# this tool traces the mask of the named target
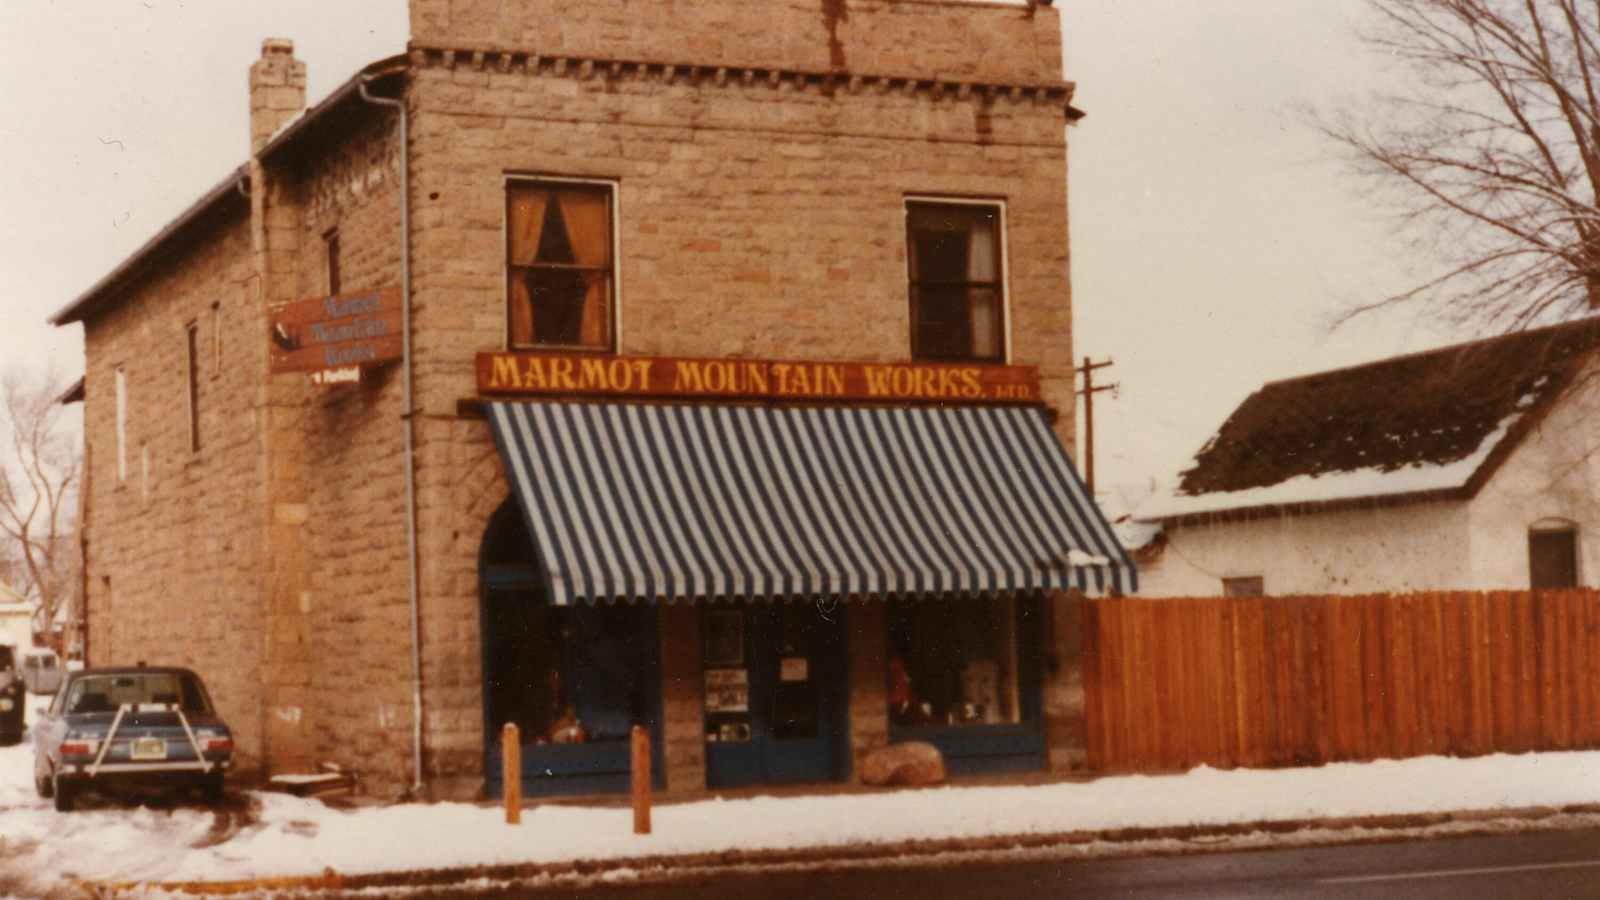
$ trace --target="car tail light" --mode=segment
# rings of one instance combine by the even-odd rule
[[[90,755],[94,750],[94,744],[86,742],[64,742],[59,745],[59,751],[62,756],[83,756]]]
[[[206,752],[232,752],[233,748],[233,742],[230,736],[211,736],[205,739],[204,744]]]

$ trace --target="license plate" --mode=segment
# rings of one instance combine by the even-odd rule
[[[134,760],[158,760],[165,759],[167,755],[166,742],[160,738],[144,737],[135,739],[132,743],[130,749],[130,758]]]

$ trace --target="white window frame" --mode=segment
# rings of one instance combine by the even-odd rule
[[[118,366],[115,370],[115,426],[117,446],[117,480],[119,484],[126,482],[128,475],[128,446],[127,429],[129,394],[126,371],[124,367]]]
[[[611,327],[612,349],[607,351],[559,347],[550,347],[549,352],[586,352],[600,354],[621,354],[623,345],[623,292],[621,222],[621,179],[541,174],[543,173],[509,172],[503,175],[501,191],[502,227],[500,244],[501,262],[503,334],[502,345],[507,350],[518,349],[528,352],[545,352],[538,349],[514,347],[511,334],[509,264],[506,258],[509,245],[509,218],[506,212],[506,202],[511,188],[517,184],[563,184],[603,186],[609,189],[612,251],[612,294]]]
[[[909,210],[912,203],[992,207],[997,209],[1000,227],[999,232],[1000,299],[1001,309],[1003,352],[998,364],[1010,365],[1013,361],[1014,347],[1012,328],[1009,249],[1009,214],[1008,201],[1002,197],[960,196],[931,194],[908,194],[903,197],[902,209],[901,240],[906,242],[909,232]],[[910,285],[913,279],[911,250],[908,244],[905,248],[905,272],[907,315],[911,315]],[[908,358],[914,358],[913,335],[909,326],[906,331]]]

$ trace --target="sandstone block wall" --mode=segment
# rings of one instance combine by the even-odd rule
[[[279,450],[284,493],[297,493],[305,515],[294,544],[302,548],[304,575],[292,605],[282,616],[304,639],[304,685],[284,685],[274,703],[300,709],[293,733],[284,735],[308,762],[330,761],[362,771],[364,785],[373,793],[393,796],[410,785],[413,715],[404,482],[402,368],[396,363],[368,372],[360,385],[317,388],[302,375],[274,375],[273,387],[286,412]],[[357,108],[347,116],[338,135],[313,154],[272,169],[280,206],[294,223],[273,250],[286,258],[283,299],[291,301],[328,293],[328,234],[336,231],[342,294],[400,284],[399,149],[396,114],[387,110]]]
[[[85,434],[89,463],[87,584],[91,665],[167,664],[191,666],[203,675],[222,714],[234,729],[245,767],[259,763],[262,743],[262,658],[261,449],[257,427],[265,349],[259,337],[264,332],[247,215],[239,208],[223,220],[207,223],[210,234],[185,254],[131,285],[123,303],[86,323]],[[200,450],[191,451],[188,424],[188,345],[186,326],[197,324],[200,367],[198,383]],[[118,479],[115,371],[121,366],[127,377],[127,478]]]
[[[548,56],[572,55],[635,61],[944,77],[1031,82],[1059,81],[1062,75],[1060,19],[1055,9],[1025,2],[957,2],[953,0],[627,0],[410,0],[413,47],[527,49]]]

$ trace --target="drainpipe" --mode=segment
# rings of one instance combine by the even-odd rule
[[[419,795],[423,787],[423,751],[419,597],[414,425],[411,282],[408,116],[403,99],[380,97],[369,94],[368,86],[377,75],[363,75],[359,87],[360,97],[368,103],[393,108],[398,114],[399,133],[402,329],[402,390],[407,543],[408,551],[408,601],[410,621],[413,717],[413,772],[412,797]]]

